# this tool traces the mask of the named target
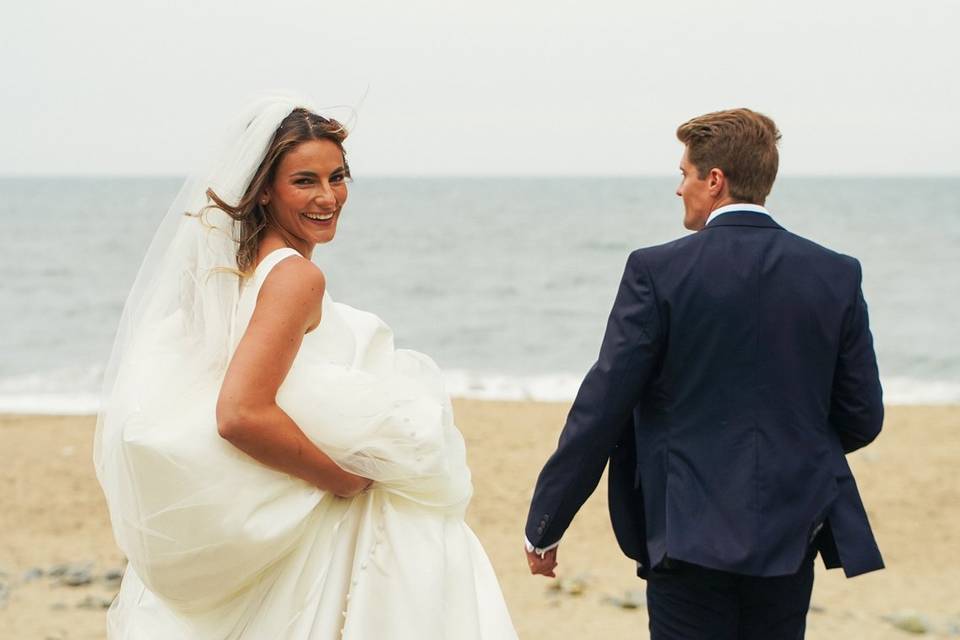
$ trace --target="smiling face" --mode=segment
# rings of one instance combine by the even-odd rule
[[[261,196],[260,203],[268,209],[271,223],[287,242],[303,255],[310,256],[315,245],[329,242],[334,238],[340,213],[347,198],[347,170],[341,148],[331,140],[321,139],[302,142],[285,154],[278,164],[273,178]]]

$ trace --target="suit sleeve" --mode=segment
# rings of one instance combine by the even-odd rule
[[[857,273],[857,280],[853,302],[845,318],[834,375],[829,422],[838,434],[845,452],[849,453],[872,442],[881,430],[884,412],[877,362],[870,330],[867,307],[862,291],[862,271],[859,263],[854,260]]]
[[[643,260],[642,252],[633,252],[628,260],[608,322],[598,359],[584,378],[559,439],[558,447],[546,463],[538,478],[525,529],[527,540],[538,548],[546,548],[559,540],[581,506],[595,489],[614,447],[620,439],[624,428],[632,428],[631,413],[638,402],[659,357],[663,340],[661,322],[653,283]]]

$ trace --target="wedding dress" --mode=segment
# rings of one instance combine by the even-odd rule
[[[183,278],[168,297],[156,292],[128,303],[127,333],[121,332],[104,407],[98,421],[95,459],[118,543],[130,560],[119,593],[107,617],[110,639],[282,640],[503,639],[516,637],[497,579],[481,545],[463,518],[473,490],[463,444],[437,366],[423,354],[394,348],[392,332],[378,317],[323,297],[321,323],[307,335],[277,395],[277,403],[320,448],[343,468],[375,480],[368,492],[345,500],[259,463],[218,436],[214,409],[223,372],[223,358],[211,359],[209,343],[190,342],[215,327],[226,334],[227,356],[235,349],[251,317],[260,288],[278,262],[299,254],[289,248],[269,253],[226,303],[232,313],[225,323],[210,315],[202,322],[186,301],[207,281]],[[165,255],[202,255],[217,237],[206,233],[183,244],[185,220]]]

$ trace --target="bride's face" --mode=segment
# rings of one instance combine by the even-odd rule
[[[300,247],[306,249],[333,239],[341,210],[347,198],[346,169],[341,149],[331,140],[314,140],[301,143],[285,154],[278,166],[273,180],[261,198],[261,203],[268,206],[277,225],[291,238],[310,246]]]

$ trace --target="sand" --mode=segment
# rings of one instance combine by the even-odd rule
[[[960,461],[960,407],[891,407],[883,434],[874,445],[850,457],[888,568],[847,581],[839,571],[826,572],[818,565],[807,638],[881,639],[910,637],[884,618],[915,610],[932,626],[926,637],[943,638],[960,636]],[[103,600],[109,600],[117,587],[101,579],[106,570],[122,566],[123,559],[113,542],[108,516],[91,465],[91,443],[94,421],[91,417],[0,416],[0,639],[104,639]],[[467,440],[476,493],[467,517],[494,563],[521,638],[648,638],[645,609],[622,609],[608,600],[632,590],[642,592],[645,583],[634,577],[633,564],[619,553],[607,518],[605,480],[578,515],[561,544],[559,574],[568,588],[578,576],[584,583],[579,595],[549,589],[553,581],[527,574],[522,551],[523,523],[536,474],[554,446],[568,406],[563,404],[457,401],[456,418]],[[24,579],[29,569],[48,569],[62,563],[89,566],[94,580],[90,585],[70,587],[47,575]]]

